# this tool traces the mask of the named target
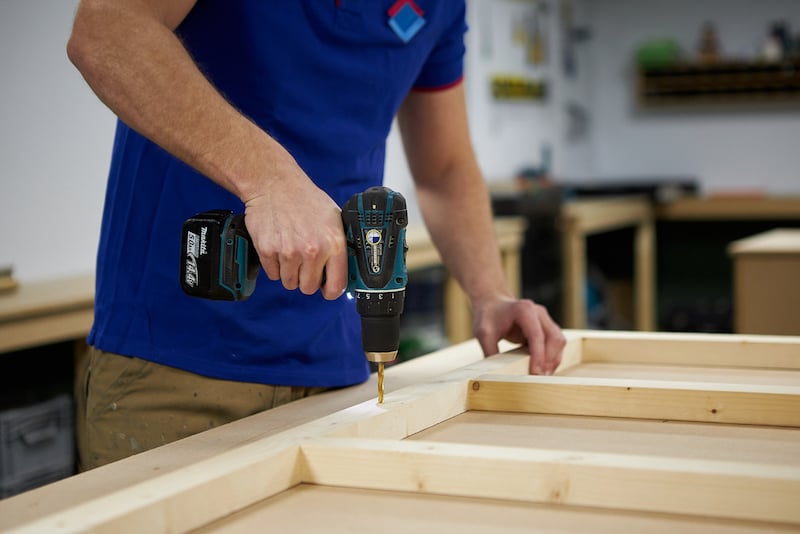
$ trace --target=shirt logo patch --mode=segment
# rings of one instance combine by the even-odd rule
[[[388,11],[389,18],[388,23],[392,29],[404,43],[408,43],[419,31],[426,23],[426,19],[423,17],[424,11],[412,0],[397,0]]]

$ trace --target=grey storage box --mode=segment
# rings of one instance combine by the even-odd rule
[[[74,473],[75,459],[74,431],[72,402],[70,396],[63,394],[33,405],[10,409],[0,412],[0,499],[67,477]]]

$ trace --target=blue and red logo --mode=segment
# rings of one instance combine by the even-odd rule
[[[388,11],[389,18],[388,23],[392,29],[404,43],[408,43],[419,31],[426,23],[423,10],[412,0],[397,0]]]

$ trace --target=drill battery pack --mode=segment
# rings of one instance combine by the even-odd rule
[[[253,292],[260,267],[257,254],[251,242],[244,223],[244,214],[237,214],[224,210],[213,210],[198,214],[186,220],[182,228],[181,261],[180,281],[184,292],[191,296],[217,300],[239,301],[247,299]]]

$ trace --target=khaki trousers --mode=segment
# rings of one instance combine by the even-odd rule
[[[83,367],[76,375],[76,424],[80,469],[88,470],[241,418],[323,391],[325,388],[312,388],[255,384],[214,379],[132,357],[128,357],[102,351],[89,346]]]

